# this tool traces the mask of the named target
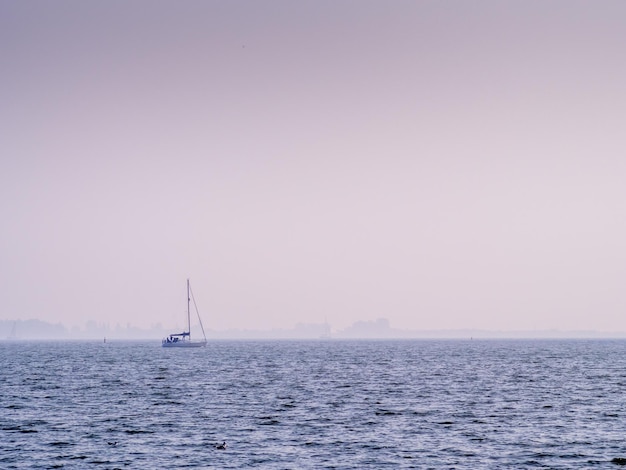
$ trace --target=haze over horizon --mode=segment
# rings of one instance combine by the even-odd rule
[[[73,326],[90,321],[141,326],[182,324],[186,308],[185,279],[189,277],[206,327],[216,330],[290,328],[299,323],[328,323],[339,329],[383,317],[399,329],[575,330],[626,331],[626,184],[625,2],[615,1],[496,2],[374,1],[189,1],[83,2],[62,0],[57,2],[0,2],[0,319],[38,319]]]

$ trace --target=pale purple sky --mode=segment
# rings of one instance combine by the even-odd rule
[[[0,1],[0,319],[35,318],[72,325],[91,320],[140,326],[181,324],[185,307],[185,278],[190,277],[207,327],[216,329],[291,327],[299,322],[329,322],[336,328],[385,316],[396,328],[575,329],[626,331],[626,1],[234,1]]]

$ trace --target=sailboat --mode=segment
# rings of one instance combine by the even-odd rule
[[[16,332],[16,323],[18,322],[14,322],[10,333],[9,335],[6,339],[9,341],[13,341],[17,339]]]
[[[183,347],[189,348],[206,347],[207,342],[206,337],[195,300],[190,285],[189,279],[187,279],[187,331],[171,334],[166,338],[162,340],[162,347],[174,347],[178,348]],[[192,299],[204,338],[202,341],[192,341],[191,337],[190,320],[190,306]]]

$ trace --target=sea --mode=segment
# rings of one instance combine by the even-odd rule
[[[46,342],[0,341],[0,469],[155,469],[166,468],[231,469],[362,469],[366,468],[525,469],[619,468],[626,463],[626,340],[332,340],[301,341],[210,341],[205,349],[162,349],[159,342]]]

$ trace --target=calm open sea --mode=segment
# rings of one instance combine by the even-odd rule
[[[207,349],[162,349],[159,342],[0,342],[0,468],[275,468],[279,469],[332,468],[619,468],[612,459],[626,457],[626,341],[569,340],[541,341],[222,341],[209,343]],[[227,442],[226,450],[215,449],[215,443]]]

